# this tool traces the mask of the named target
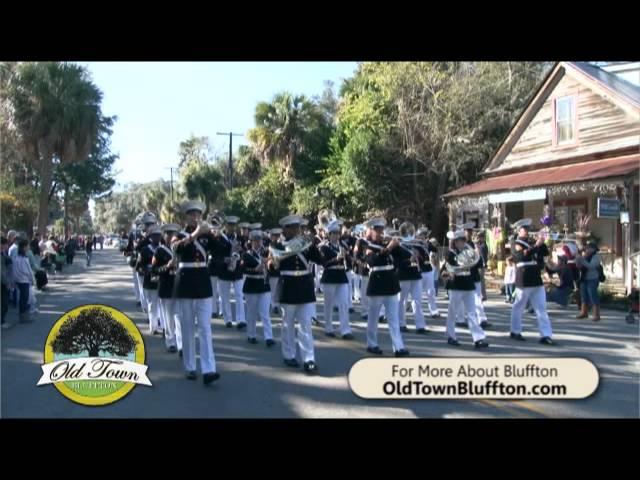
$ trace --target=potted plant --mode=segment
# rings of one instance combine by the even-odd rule
[[[581,213],[577,216],[576,223],[576,240],[579,248],[583,248],[591,234],[590,230],[590,226],[591,216]]]

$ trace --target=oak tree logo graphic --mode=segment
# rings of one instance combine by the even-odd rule
[[[73,355],[86,351],[90,357],[98,357],[100,352],[105,352],[118,356],[125,356],[134,351],[138,343],[122,324],[116,320],[110,312],[104,309],[95,307],[82,310],[77,316],[69,318],[60,329],[57,336],[49,343],[54,353],[61,354],[68,354]]]

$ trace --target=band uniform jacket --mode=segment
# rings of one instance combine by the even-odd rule
[[[279,291],[279,302],[283,304],[298,304],[315,303],[316,299],[315,294],[315,279],[312,273],[310,261],[321,265],[324,262],[322,254],[316,245],[312,245],[299,254],[288,257],[281,260],[279,265],[280,277],[278,289]],[[306,273],[299,276],[293,276],[286,273],[294,271],[301,271]],[[284,247],[280,242],[273,247],[284,250]]]
[[[419,257],[420,271],[423,272],[431,272],[433,269],[430,260],[430,255],[432,252],[437,253],[437,249],[429,242],[426,247],[419,246],[415,247],[420,253]]]
[[[363,238],[358,238],[355,245],[354,250],[354,270],[358,275],[365,276],[369,277],[369,267],[365,259],[366,249],[368,242]]]
[[[346,273],[346,259],[338,260],[337,258],[340,253],[339,247],[329,242],[325,242],[320,246],[320,250],[324,258],[323,271],[321,279],[321,283],[338,284],[348,283],[348,279]]]
[[[511,254],[516,265],[516,287],[520,288],[541,286],[543,285],[541,273],[544,268],[544,257],[549,256],[549,251],[547,247],[544,243],[538,247],[534,245],[521,251],[515,250],[515,240],[511,241]],[[521,238],[520,239],[528,243],[528,238]]]
[[[457,274],[447,282],[447,289],[452,290],[457,290],[468,291],[475,290],[475,286],[472,274],[463,275]],[[459,266],[457,259],[457,255],[461,252],[454,247],[447,252],[446,259],[446,263],[451,266]]]
[[[412,258],[411,248],[399,246],[395,249],[396,251],[394,256],[397,258],[398,281],[402,281],[421,280],[422,277],[420,267],[419,252],[416,260],[412,261],[411,256]]]
[[[266,258],[267,252],[262,247],[258,253],[251,249],[242,254],[241,263],[243,273],[247,275],[244,282],[243,289],[243,293],[250,294],[256,294],[270,292],[269,276],[262,271],[257,271],[257,268],[261,265],[263,258]],[[264,268],[266,269],[266,264]]]
[[[367,296],[384,296],[395,295],[400,292],[400,285],[396,271],[394,259],[397,261],[397,248],[390,252],[383,251],[384,246],[376,242],[366,242],[365,260],[370,269],[369,281],[366,292]]]
[[[161,245],[156,250],[154,255],[155,265],[152,270],[152,272],[158,275],[158,294],[159,298],[172,298],[175,281],[175,269],[169,267],[168,263],[173,259],[174,255],[170,248],[165,245]]]
[[[236,242],[238,246],[242,246],[240,238],[234,234],[229,234],[221,233],[215,240],[215,246],[212,253],[217,271],[217,275],[220,280],[231,281],[236,281],[242,279],[242,269],[240,260],[244,251],[244,247],[239,252],[235,252],[240,256],[233,271],[229,271],[228,266],[225,260],[232,256],[232,243]]]
[[[152,271],[152,260],[156,250],[159,246],[155,247],[152,243],[148,243],[140,252],[140,253],[136,270],[143,273],[143,288],[150,290],[158,290],[158,285],[157,276]]]
[[[178,266],[175,277],[174,292],[174,298],[199,299],[211,297],[213,293],[210,280],[209,270],[207,267],[207,257],[213,246],[215,240],[212,234],[206,234],[201,236],[189,243],[176,246],[175,250]],[[180,267],[180,263],[198,263],[198,266]],[[185,232],[180,232],[177,236],[177,240],[182,240],[185,236]],[[194,231],[195,227],[190,227],[186,229],[186,233],[190,233]]]

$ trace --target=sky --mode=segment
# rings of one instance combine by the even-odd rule
[[[103,92],[103,114],[118,116],[112,137],[112,151],[121,156],[115,165],[117,184],[114,189],[119,191],[127,182],[148,182],[159,178],[170,179],[170,167],[176,167],[179,143],[192,135],[209,137],[215,154],[228,155],[228,136],[216,136],[217,132],[245,133],[254,126],[254,113],[257,102],[271,100],[276,93],[286,90],[296,94],[304,94],[310,97],[322,94],[325,79],[333,81],[337,89],[344,78],[351,77],[358,65],[354,62],[93,62],[82,64],[88,67],[94,82]],[[233,137],[234,152],[238,145],[247,143],[245,137]]]

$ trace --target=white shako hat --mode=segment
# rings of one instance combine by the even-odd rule
[[[191,201],[187,201],[182,204],[181,209],[182,213],[187,213],[194,210],[198,211],[201,213],[203,213],[205,209],[205,206],[203,202],[190,200]]]
[[[161,229],[163,233],[170,232],[178,232],[182,229],[181,228],[178,224],[174,224],[170,223],[171,224],[166,224],[162,225]]]
[[[458,230],[454,231],[451,231],[447,232],[447,238],[451,240],[463,239],[467,238],[465,236],[465,232],[462,230]]]
[[[282,227],[297,225],[301,225],[302,223],[302,218],[298,215],[289,215],[284,217],[279,220],[279,225]]]
[[[364,226],[369,229],[374,228],[382,228],[386,227],[387,223],[385,219],[381,217],[374,217],[364,223]]]

